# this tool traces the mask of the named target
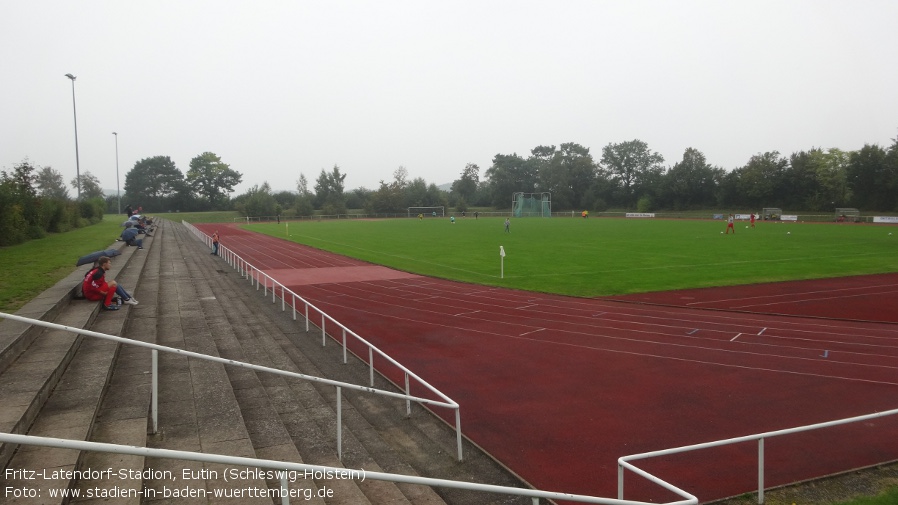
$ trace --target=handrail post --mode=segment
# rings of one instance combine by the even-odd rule
[[[158,372],[158,350],[154,349],[151,351],[152,359],[151,367],[152,371],[152,378],[151,376],[152,386],[151,410],[153,429],[153,434],[158,434],[158,387],[159,383]]]
[[[758,439],[758,503],[759,505],[764,503],[764,438],[762,437]]]
[[[374,374],[373,355],[373,351],[372,347],[369,346],[369,378],[371,387],[375,386],[374,385]]]
[[[308,333],[310,329],[309,326],[309,305],[307,301],[305,304],[305,331]]]
[[[343,353],[343,363],[347,365],[347,349],[346,334],[346,330],[345,326],[342,330]]]
[[[286,475],[289,470],[285,470],[280,479],[281,489],[282,490],[281,497],[282,495],[281,502],[282,505],[289,505],[290,501],[289,495],[288,482]]]
[[[295,322],[297,317],[296,312],[296,297],[295,292],[292,297],[292,317]]]
[[[458,461],[463,462],[462,441],[461,423],[460,414],[460,407],[456,406],[455,410],[457,439],[457,447]]]
[[[342,400],[341,402],[342,389],[339,385],[336,388],[336,401],[337,423],[337,445],[338,459],[342,461]]]
[[[405,377],[405,395],[410,396],[409,374],[406,371],[404,375]],[[409,418],[411,417],[411,412],[410,399],[406,397],[406,417]]]
[[[322,342],[322,346],[323,348],[326,344],[326,335],[325,324],[326,320],[323,311],[321,317]]]
[[[618,491],[617,500],[623,500],[624,494],[624,467],[619,462],[618,467]]]

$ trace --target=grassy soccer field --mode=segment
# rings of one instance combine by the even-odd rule
[[[586,297],[651,291],[892,272],[898,271],[898,232],[898,227],[879,225],[787,223],[759,222],[755,229],[747,229],[745,223],[736,223],[736,234],[722,235],[725,225],[722,221],[696,220],[524,218],[512,220],[511,233],[504,233],[504,218],[459,219],[452,225],[448,219],[418,219],[319,221],[250,225],[249,229],[405,271],[482,284]],[[499,246],[505,248],[504,278],[500,278]]]

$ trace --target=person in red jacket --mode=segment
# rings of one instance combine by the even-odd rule
[[[132,297],[120,286],[114,280],[106,281],[105,274],[111,267],[111,259],[106,256],[101,256],[98,260],[98,266],[89,272],[83,280],[82,289],[85,298],[94,301],[103,301],[104,307],[108,310],[118,310],[119,306],[113,302],[114,296],[117,294],[122,298],[123,302],[133,305],[138,305],[137,300]]]

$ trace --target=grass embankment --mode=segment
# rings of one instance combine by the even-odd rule
[[[101,223],[60,234],[51,234],[44,238],[9,247],[0,248],[0,311],[10,313],[16,311],[37,295],[71,273],[78,258],[95,251],[105,249],[116,241],[121,232],[121,224],[126,218],[120,215],[107,215]],[[177,222],[184,220],[195,222],[232,222],[240,215],[234,211],[218,212],[174,213],[159,214],[154,216]]]
[[[107,216],[102,222],[65,233],[55,234],[14,246],[0,248],[0,265],[0,311],[9,313],[17,310],[37,295],[71,273],[78,258],[92,252],[105,249],[116,241],[121,232],[122,216]]]

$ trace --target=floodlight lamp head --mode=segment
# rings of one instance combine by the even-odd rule
[[[73,81],[76,79],[76,76],[75,76],[70,73],[66,74],[65,75],[65,76]]]
[[[117,136],[117,132],[112,132],[113,135]]]

